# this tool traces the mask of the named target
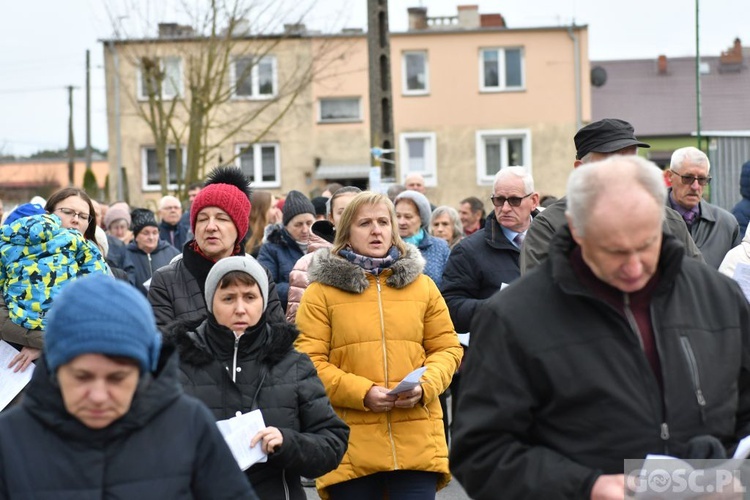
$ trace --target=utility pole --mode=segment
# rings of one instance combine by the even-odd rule
[[[696,112],[697,144],[697,148],[701,149],[701,118],[702,113],[701,92],[700,60],[699,35],[699,0],[695,0],[695,21],[696,53],[695,61],[696,81]]]
[[[68,136],[68,179],[70,187],[74,185],[75,148],[73,132],[73,94],[74,86],[67,86],[68,91],[69,111]]]
[[[391,63],[388,20],[388,0],[368,0],[368,31],[367,36],[368,42],[369,76],[370,132],[371,148],[383,150],[380,162],[376,160],[376,164],[382,162],[382,180],[388,182],[395,182],[396,177],[395,166],[393,159],[394,140],[393,125],[391,78]]]
[[[91,133],[91,99],[90,76],[90,52],[87,48],[86,53],[86,146],[85,153],[86,169],[87,171],[91,170],[92,164]]]

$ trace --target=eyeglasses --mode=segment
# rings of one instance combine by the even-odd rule
[[[519,207],[524,199],[532,195],[534,193],[530,193],[522,197],[507,197],[492,195],[490,199],[495,207],[501,207],[505,204],[506,200],[511,207]]]
[[[83,212],[75,212],[74,210],[67,208],[59,208],[55,210],[60,212],[66,216],[71,218],[76,217],[80,220],[88,223],[92,222],[92,217],[90,214]]]
[[[687,185],[692,185],[696,180],[700,186],[704,186],[710,183],[712,176],[703,177],[699,177],[690,175],[682,175],[675,171],[670,168],[670,172],[677,176],[681,178],[682,184]]]

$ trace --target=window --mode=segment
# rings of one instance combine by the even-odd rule
[[[182,67],[181,58],[177,57],[167,57],[165,58],[143,58],[138,73],[138,94],[140,99],[148,99],[148,76],[150,75],[151,84],[151,88],[156,89],[161,88],[161,99],[172,99],[181,95],[183,86],[182,79]],[[158,69],[154,68],[158,62]]]
[[[419,173],[423,175],[426,186],[437,186],[436,155],[436,137],[435,133],[423,132],[418,133],[404,133],[400,135],[400,155],[401,175],[402,181],[409,173]]]
[[[321,98],[319,102],[320,106],[319,122],[348,122],[361,121],[361,117],[360,98]]]
[[[156,190],[160,189],[160,173],[157,164],[157,158],[156,149],[152,147],[143,148],[143,166],[142,170],[143,174],[143,180],[142,185],[144,190]],[[167,153],[167,174],[169,181],[169,189],[176,189],[178,184],[184,180],[184,171],[185,149],[182,147],[183,164],[178,164],[177,159],[177,149],[174,147],[169,147]]]
[[[476,135],[477,173],[477,181],[479,185],[492,184],[496,173],[501,169],[510,166],[523,166],[531,173],[531,150],[530,145],[531,139],[529,130],[490,130],[486,131],[477,131]]]
[[[429,76],[427,55],[427,51],[413,51],[411,52],[404,52],[402,58],[403,90],[403,94],[408,95],[423,95],[429,93]]]
[[[279,148],[278,144],[270,143],[258,143],[253,145],[243,144],[237,144],[236,149],[239,159],[240,166],[244,174],[249,177],[254,187],[281,187],[280,172]]]
[[[524,86],[523,61],[523,53],[521,48],[493,48],[480,50],[480,90],[487,91],[523,90]]]
[[[234,95],[239,98],[260,99],[268,99],[276,96],[277,90],[276,57],[270,56],[266,56],[259,59],[251,57],[243,57],[237,58],[232,66],[233,72],[233,79]]]

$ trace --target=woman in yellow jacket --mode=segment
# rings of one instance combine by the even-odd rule
[[[346,499],[434,499],[436,491],[446,485],[450,478],[446,445],[438,396],[447,388],[463,354],[445,303],[433,280],[421,273],[425,262],[416,248],[403,242],[398,234],[393,204],[383,195],[364,191],[352,199],[342,216],[333,247],[316,251],[309,269],[310,284],[302,298],[296,320],[300,333],[295,346],[311,357],[335,410],[351,429],[348,450],[338,468],[318,479],[317,485],[321,498]],[[398,395],[389,394],[409,373],[425,366],[419,385]]]

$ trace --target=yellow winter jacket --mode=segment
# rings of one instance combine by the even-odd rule
[[[297,349],[308,354],[314,363],[336,412],[351,428],[348,450],[338,468],[320,478],[317,483],[321,498],[326,498],[325,487],[382,471],[405,470],[433,471],[440,474],[438,490],[450,481],[447,448],[438,396],[447,388],[461,360],[462,351],[445,302],[433,281],[421,273],[424,262],[418,250],[409,244],[407,254],[378,276],[366,273],[358,266],[330,253],[329,249],[317,250],[309,269],[310,284],[302,297],[296,319],[300,334],[296,342]],[[410,372],[422,366],[428,367],[422,378],[423,399],[421,404],[411,409],[396,408],[386,413],[373,413],[364,406],[364,398],[373,384],[393,388]]]

